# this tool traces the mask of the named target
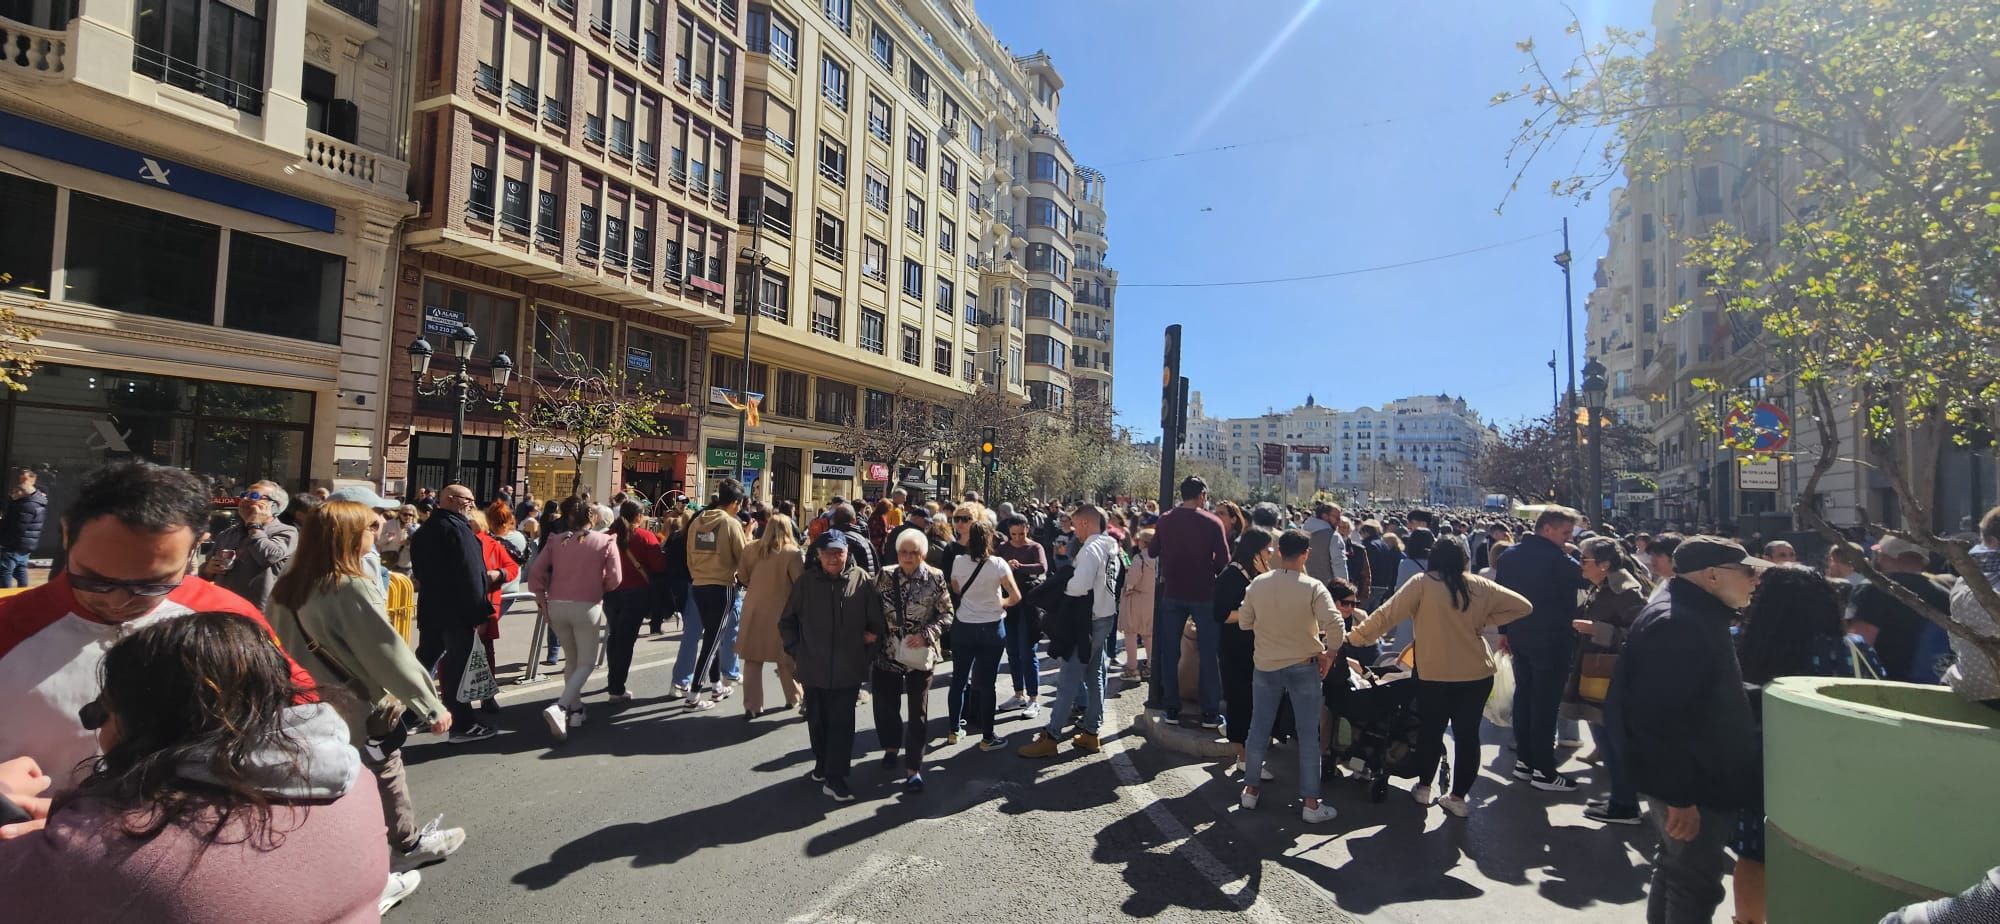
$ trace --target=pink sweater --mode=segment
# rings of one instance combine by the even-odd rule
[[[617,589],[622,579],[620,556],[614,538],[606,532],[574,531],[549,538],[530,566],[529,590],[554,600],[588,603],[600,603],[605,593]]]
[[[241,831],[201,850],[197,833],[175,826],[144,842],[127,836],[100,802],[79,802],[54,813],[44,831],[0,843],[0,895],[5,895],[3,916],[8,921],[139,922],[170,924],[219,921],[379,922],[377,905],[388,871],[385,824],[377,788],[364,769],[343,796],[323,804],[275,804],[272,810],[273,847],[265,850],[241,841]]]

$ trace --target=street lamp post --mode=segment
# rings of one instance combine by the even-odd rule
[[[1605,367],[1595,359],[1589,359],[1583,367],[1583,395],[1590,414],[1589,435],[1591,454],[1591,487],[1587,494],[1593,506],[1590,514],[1595,522],[1601,522],[1604,517],[1604,494],[1602,432],[1608,386],[1605,376]]]
[[[463,441],[467,406],[472,400],[497,408],[501,406],[504,392],[514,370],[513,360],[504,352],[496,354],[491,365],[492,382],[490,391],[471,377],[469,363],[478,342],[476,331],[461,323],[448,339],[451,351],[459,363],[455,372],[426,379],[434,352],[433,348],[421,335],[408,346],[415,395],[431,397],[451,396],[453,400],[453,420],[447,474],[448,483],[462,482]]]
[[[1562,270],[1565,293],[1565,323],[1566,365],[1568,373],[1568,410],[1559,416],[1568,416],[1573,421],[1567,426],[1574,427],[1573,418],[1576,409],[1578,396],[1577,371],[1574,356],[1573,286],[1571,279],[1572,254],[1569,245],[1568,222],[1565,216],[1562,227],[1563,250],[1554,257],[1555,262]],[[1569,451],[1572,474],[1580,468],[1577,440],[1573,428]]]

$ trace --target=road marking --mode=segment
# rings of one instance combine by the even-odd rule
[[[912,855],[898,857],[888,854],[878,853],[871,855],[861,864],[839,880],[807,909],[787,919],[786,924],[866,924],[853,916],[833,913],[833,909],[855,892],[891,879],[887,874],[899,867],[922,867],[935,865],[923,857]]]
[[[1123,788],[1165,839],[1156,852],[1169,855],[1179,853],[1248,920],[1260,924],[1287,924],[1290,919],[1264,899],[1261,891],[1246,900],[1243,894],[1250,885],[1250,878],[1237,876],[1208,849],[1193,839],[1193,832],[1161,800],[1160,795],[1142,775],[1127,752],[1134,735],[1113,740],[1106,750],[1110,763]],[[1106,699],[1106,716],[1117,714],[1121,724],[1129,724],[1125,716],[1113,707],[1113,701]]]

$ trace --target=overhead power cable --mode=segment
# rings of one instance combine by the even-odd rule
[[[1204,288],[1254,286],[1333,278],[1377,272],[1446,260],[1510,246],[1559,234],[1558,230],[1552,229],[1512,239],[1452,252],[1390,263],[1312,274],[1249,280],[1201,282],[1149,283],[1119,281],[1115,287],[1120,290],[1134,288]]]

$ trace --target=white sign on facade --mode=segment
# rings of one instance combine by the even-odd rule
[[[1775,491],[1779,489],[1779,463],[1775,458],[1759,461],[1743,460],[1738,462],[1738,489],[1746,491]]]

